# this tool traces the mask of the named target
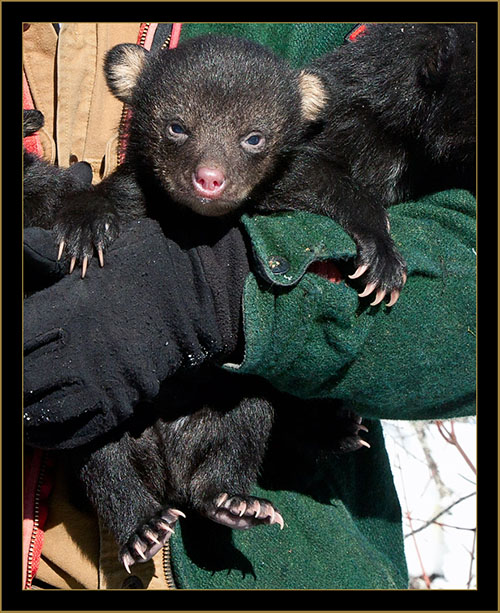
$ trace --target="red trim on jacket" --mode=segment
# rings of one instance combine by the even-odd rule
[[[53,485],[53,472],[54,462],[49,453],[38,449],[26,448],[24,456],[24,487],[23,508],[24,512],[23,527],[23,584],[25,589],[31,589],[33,579],[38,571],[44,538],[44,530],[48,514],[48,501]]]
[[[40,450],[26,449],[24,461],[23,538],[23,585],[25,589],[31,589],[31,583],[38,569],[44,537],[44,529],[48,511],[47,500],[52,487],[52,481],[48,472],[42,473],[42,467],[51,464],[51,460],[46,453]],[[23,145],[27,151],[42,158],[43,150],[38,132],[23,139]],[[34,103],[26,76],[23,70],[23,109],[35,109]]]
[[[129,128],[131,116],[131,109],[126,108],[122,119],[119,137],[119,164],[122,164],[125,160]],[[150,51],[154,38],[158,23],[142,23],[140,27],[137,40],[137,44]],[[169,49],[175,48],[179,41],[182,23],[173,23],[169,43]]]
[[[360,24],[353,30],[348,34],[347,39],[348,41],[353,42],[359,37],[360,37],[364,36],[367,32],[366,33],[367,28],[367,24]]]
[[[173,23],[172,26],[171,38],[169,46],[170,49],[177,47],[180,37],[182,25],[181,23]]]
[[[24,497],[23,542],[23,584],[26,589],[31,589],[31,584],[39,567],[44,537],[44,529],[48,513],[48,500],[53,484],[53,477],[52,470],[54,463],[53,459],[49,453],[38,449],[25,448],[24,469]],[[143,23],[140,28],[138,38],[139,43],[147,26],[147,31],[143,43],[145,49],[150,49],[158,24],[149,24]],[[24,139],[24,145],[27,150],[42,157],[43,151],[38,133]],[[27,79],[23,71],[23,109],[29,109],[35,108]],[[179,41],[182,23],[174,23],[172,29],[169,48],[175,48]]]

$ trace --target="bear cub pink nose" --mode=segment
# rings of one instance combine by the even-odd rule
[[[226,186],[225,176],[220,169],[211,167],[199,166],[193,174],[193,184],[197,195],[204,198],[215,199],[220,197]]]

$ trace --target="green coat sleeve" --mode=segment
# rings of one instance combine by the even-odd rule
[[[475,200],[467,191],[451,190],[390,208],[391,233],[408,266],[408,280],[399,300],[392,309],[382,305],[371,307],[359,298],[355,290],[343,282],[336,284],[308,271],[307,267],[314,260],[343,260],[356,257],[355,245],[335,221],[302,211],[265,216],[244,217],[243,223],[254,248],[255,272],[247,278],[243,298],[245,353],[242,364],[225,366],[241,373],[262,375],[277,388],[304,398],[341,398],[365,417],[389,419],[434,419],[470,415],[475,413],[475,345],[476,309]]]

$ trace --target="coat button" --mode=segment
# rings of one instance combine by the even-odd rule
[[[268,261],[268,264],[271,270],[275,274],[283,274],[287,272],[290,268],[290,264],[285,258],[278,256],[271,256]]]
[[[127,589],[144,589],[144,586],[142,580],[138,577],[134,575],[130,575],[123,581],[122,588]]]

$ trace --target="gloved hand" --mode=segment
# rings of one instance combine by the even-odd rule
[[[248,270],[247,252],[240,230],[233,229],[223,234],[211,245],[183,248],[165,236],[156,221],[145,219],[128,225],[109,251],[105,267],[90,267],[85,280],[73,274],[24,301],[24,357],[25,437],[29,444],[44,448],[69,448],[83,444],[112,429],[129,417],[138,402],[151,400],[158,394],[161,382],[174,374],[182,367],[194,366],[214,358],[224,359],[232,355],[237,345],[243,286]]]

